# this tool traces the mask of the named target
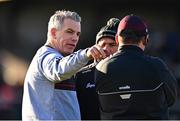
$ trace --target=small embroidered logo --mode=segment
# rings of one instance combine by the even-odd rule
[[[86,70],[82,72],[83,74],[86,73],[93,71],[91,70]]]
[[[130,88],[130,86],[128,85],[120,87],[119,86],[119,90],[131,89]]]
[[[132,94],[123,94],[119,96],[123,99],[130,99],[131,95]]]
[[[88,84],[87,82],[86,88],[91,88],[95,87],[95,84],[91,84],[90,81]]]

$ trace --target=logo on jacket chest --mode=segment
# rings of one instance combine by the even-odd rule
[[[95,86],[95,84],[93,83],[89,83],[91,82],[87,83],[86,88],[94,88]]]

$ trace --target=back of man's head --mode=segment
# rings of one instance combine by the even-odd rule
[[[138,16],[131,14],[132,15],[128,15],[123,18],[120,22],[118,27],[118,31],[117,34],[123,38],[124,43],[128,42],[135,43],[139,43],[139,41],[143,38],[141,37],[146,37],[147,39],[148,33],[148,29],[146,24],[144,20]]]

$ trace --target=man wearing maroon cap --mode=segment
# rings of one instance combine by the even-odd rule
[[[100,104],[101,119],[143,119],[169,119],[169,114],[168,109],[175,103],[177,96],[177,82],[165,63],[161,59],[157,57],[148,56],[144,54],[144,50],[148,42],[148,31],[147,26],[143,20],[139,17],[134,15],[126,15],[120,22],[118,27],[118,31],[116,36],[116,40],[119,44],[118,52],[112,56],[101,61],[96,67],[95,75],[96,89],[97,90]]]

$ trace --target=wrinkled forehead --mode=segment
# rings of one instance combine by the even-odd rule
[[[72,30],[77,32],[81,32],[81,23],[69,18],[68,18],[64,19],[64,21],[62,27],[62,28],[67,29],[72,29]]]

